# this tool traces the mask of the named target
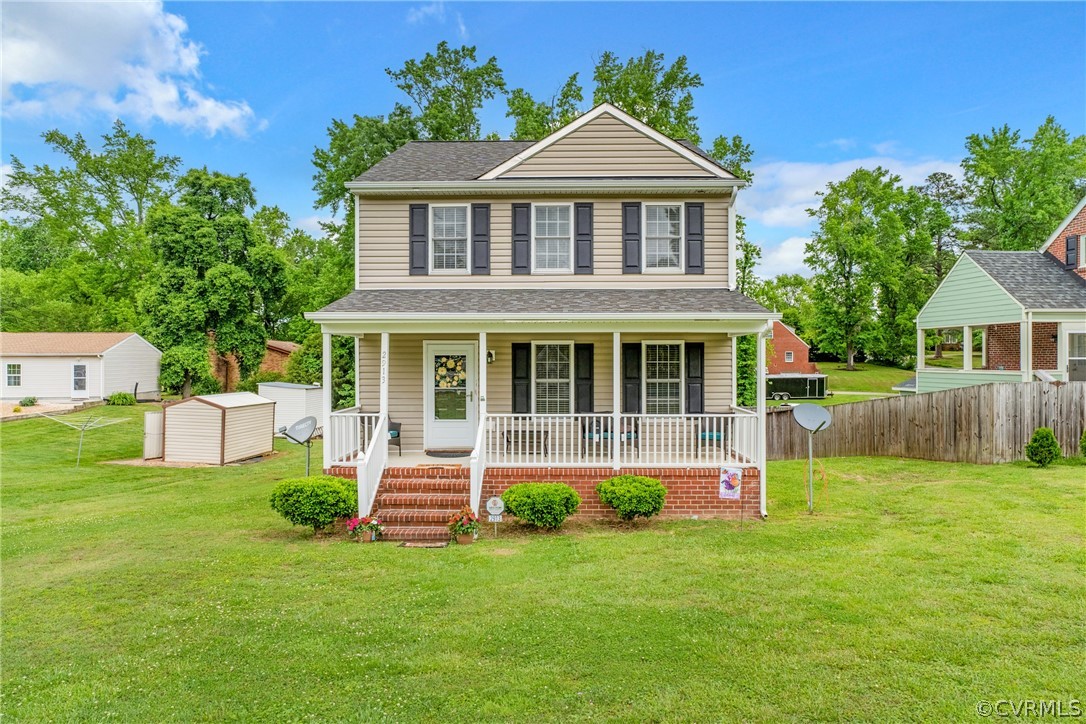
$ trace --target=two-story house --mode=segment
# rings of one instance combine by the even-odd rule
[[[583,499],[582,513],[603,513],[593,486],[620,470],[660,476],[670,490],[665,514],[730,516],[764,514],[764,401],[753,411],[736,406],[735,338],[755,334],[762,341],[777,316],[735,290],[734,203],[744,183],[693,145],[667,137],[606,103],[540,141],[409,142],[347,185],[356,198],[357,267],[356,291],[307,317],[322,325],[325,347],[324,389],[329,393],[331,335],[349,335],[357,340],[358,407],[332,412],[325,423],[324,468],[339,474],[358,475],[361,512],[379,511],[391,525],[390,537],[446,537],[442,524],[463,499],[478,511],[482,499],[520,481],[564,481],[576,487]],[[719,495],[720,468],[744,468],[743,501],[722,500]],[[759,346],[759,400],[764,400],[764,343]],[[421,468],[445,458],[451,468]]]

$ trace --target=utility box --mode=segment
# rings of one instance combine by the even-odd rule
[[[145,460],[162,458],[163,454],[163,411],[150,411],[145,413],[145,423],[143,457]]]
[[[258,385],[259,396],[275,401],[275,429],[278,430],[283,427],[288,427],[304,417],[311,416],[317,419],[319,425],[323,424],[323,391],[320,385],[279,382],[265,382]]]

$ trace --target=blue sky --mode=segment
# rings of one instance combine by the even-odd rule
[[[705,83],[694,95],[704,143],[722,133],[740,133],[755,149],[755,185],[739,197],[751,238],[764,246],[763,274],[802,270],[802,247],[812,228],[803,210],[815,203],[814,192],[862,165],[884,164],[914,183],[935,170],[956,171],[966,135],[1006,123],[1028,135],[1050,114],[1077,136],[1086,130],[1086,3],[844,4],[798,3],[551,3],[85,3],[5,3],[3,23],[3,161],[13,154],[28,164],[51,161],[38,136],[49,127],[93,137],[107,130],[114,116],[157,140],[162,150],[182,156],[186,166],[204,166],[252,177],[261,203],[279,205],[307,229],[327,212],[313,209],[311,156],[331,119],[386,112],[400,96],[383,72],[433,48],[439,40],[477,45],[480,57],[497,56],[510,88],[523,86],[537,96],[549,96],[571,72],[579,71],[588,86],[594,60],[606,49],[627,57],[653,48],[672,58],[684,53]],[[483,109],[484,129],[507,134],[512,126],[501,99]]]

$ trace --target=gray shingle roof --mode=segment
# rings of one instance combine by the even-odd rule
[[[1021,304],[1027,309],[1047,310],[1086,309],[1086,281],[1045,255],[1034,251],[970,251],[964,252]]]
[[[682,313],[703,314],[709,317],[733,314],[771,314],[764,307],[738,292],[721,288],[659,289],[620,289],[387,289],[355,291],[325,307],[318,314],[332,312],[356,312],[369,315],[429,314],[436,320],[444,316],[484,315],[583,314],[640,315],[666,313]]]
[[[473,180],[532,145],[532,141],[506,141],[466,141],[462,142],[426,141],[414,141],[407,143],[360,175],[354,180],[364,182],[460,181]]]

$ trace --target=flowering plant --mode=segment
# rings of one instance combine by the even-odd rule
[[[473,512],[469,506],[464,506],[461,510],[452,516],[448,522],[448,526],[451,533],[455,535],[476,534],[480,527],[478,516]]]
[[[384,528],[382,521],[376,517],[367,516],[360,518],[356,517],[349,520],[347,524],[347,530],[349,535],[353,537],[357,537],[362,535],[367,532],[373,532],[375,538],[380,536],[383,532]]]

